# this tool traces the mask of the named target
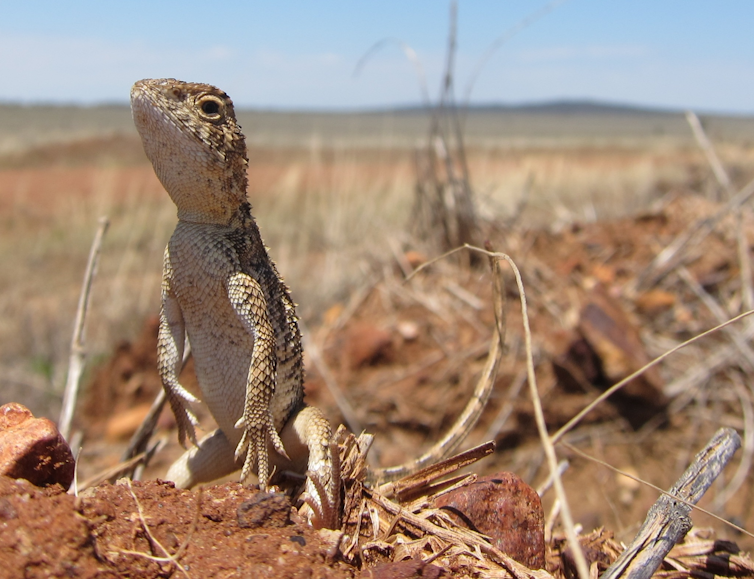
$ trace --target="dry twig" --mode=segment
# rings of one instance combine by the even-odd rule
[[[696,457],[692,464],[672,488],[657,501],[650,510],[642,527],[634,540],[613,565],[602,575],[602,579],[647,579],[653,574],[673,547],[691,528],[691,522],[688,517],[691,507],[688,503],[695,504],[711,485],[740,446],[740,439],[736,432],[731,429],[720,429],[707,446]]]
[[[159,417],[167,401],[165,391],[161,388],[139,427],[132,436],[126,449],[121,456],[122,463],[132,465],[130,472],[126,471],[119,474],[122,476],[131,476],[137,480],[154,453],[146,450],[156,427]],[[186,339],[184,348],[183,357],[179,373],[183,371],[191,355],[190,343]],[[133,461],[134,457],[144,454],[143,460]]]
[[[171,554],[153,535],[146,521],[141,504],[133,490],[130,480],[126,481],[129,490],[136,504],[137,509],[140,521],[150,543],[154,547],[158,547],[165,555],[161,557],[137,551],[122,549],[116,549],[120,553],[143,557],[150,560],[161,563],[171,563],[176,569],[180,570],[187,579],[190,579],[190,575],[186,570],[179,562],[179,560],[185,552],[197,527],[199,518],[201,504],[202,492],[201,487],[196,495],[196,507],[193,520],[188,532],[184,540],[174,554]]]
[[[63,438],[68,439],[72,420],[75,409],[81,375],[83,371],[86,353],[84,346],[84,329],[92,283],[96,270],[97,263],[103,239],[109,225],[108,217],[100,217],[97,231],[91,247],[78,304],[71,345],[68,373],[58,427]]]
[[[691,127],[697,141],[704,153],[718,182],[723,189],[727,200],[731,198],[734,192],[731,180],[707,136],[697,115],[691,111],[686,111],[686,118]],[[749,253],[747,236],[744,227],[742,211],[735,212],[736,236],[742,288],[742,301],[746,309],[754,309],[754,291],[752,279],[752,272]]]

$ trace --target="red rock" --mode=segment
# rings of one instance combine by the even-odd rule
[[[48,486],[58,483],[67,489],[73,481],[75,462],[70,448],[57,429],[54,423],[45,418],[35,418],[27,408],[17,403],[9,403],[0,407],[0,475],[18,479],[25,479],[37,486]]]
[[[579,331],[599,355],[602,361],[605,372],[611,380],[616,381],[630,374],[650,361],[641,339],[638,324],[630,318],[618,300],[609,296],[601,286],[597,286],[587,297],[587,301],[581,312],[579,324]],[[646,398],[660,406],[665,403],[662,391],[663,381],[657,368],[653,367],[644,372],[641,380],[634,380],[622,390],[626,393],[641,398]]]
[[[578,329],[581,334],[598,356],[605,378],[605,383],[591,382],[597,386],[606,388],[631,374],[649,362],[650,358],[641,340],[638,323],[632,320],[619,301],[607,294],[601,286],[597,286],[587,297],[587,301],[582,309]],[[665,411],[669,401],[663,392],[663,380],[657,367],[651,367],[625,385],[622,389],[611,396],[610,401],[631,424],[635,428],[639,428],[656,415]]]
[[[390,357],[392,346],[392,336],[388,331],[369,324],[357,323],[346,330],[344,353],[349,367],[355,369],[386,360]]]
[[[530,569],[540,569],[545,567],[544,514],[538,494],[518,476],[512,473],[502,472],[483,477],[475,482],[438,497],[435,502],[436,507],[446,509],[460,522],[490,537],[493,545]]]

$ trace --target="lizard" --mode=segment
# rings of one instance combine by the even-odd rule
[[[315,512],[324,517],[337,503],[330,452],[331,426],[319,409],[304,404],[301,336],[291,294],[267,251],[247,198],[247,152],[243,133],[237,122],[232,101],[226,93],[211,85],[167,79],[146,79],[135,83],[130,91],[133,119],[156,175],[177,207],[178,222],[164,253],[162,292],[158,338],[158,372],[179,429],[179,440],[185,448],[187,438],[194,444],[168,469],[167,478],[183,489],[225,476],[241,468],[242,483],[256,470],[261,488],[266,491],[271,470],[308,471],[306,491]],[[200,401],[177,381],[187,336],[202,397],[219,427],[197,442],[195,430],[198,421],[189,404]]]
[[[266,490],[271,470],[307,471],[306,493],[316,520],[333,522],[339,499],[333,456],[330,452],[331,426],[320,410],[304,403],[301,335],[292,297],[264,243],[247,197],[247,150],[230,96],[212,85],[168,79],[147,79],[136,82],[131,91],[132,115],[146,154],[157,176],[177,207],[178,223],[165,250],[158,344],[158,369],[168,401],[175,416],[181,444],[194,443],[169,469],[166,478],[183,489],[219,478],[240,469],[242,483],[255,471],[261,488]],[[377,483],[397,478],[448,455],[459,444],[482,413],[494,380],[482,380],[462,415],[441,441],[409,464],[374,471],[370,478]],[[178,376],[188,336],[201,394],[219,428],[197,442],[195,431],[197,420],[189,405],[200,401],[179,383]],[[494,356],[496,369],[500,348],[496,347]]]

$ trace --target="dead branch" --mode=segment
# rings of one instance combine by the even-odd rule
[[[120,473],[121,476],[128,476],[138,480],[138,475],[143,469],[152,457],[153,453],[147,453],[146,451],[157,424],[157,422],[167,400],[164,389],[160,389],[148,412],[137,430],[132,436],[126,449],[121,456],[121,462],[132,464],[132,468]],[[179,373],[183,371],[191,355],[191,349],[190,342],[186,340],[184,349],[182,362]],[[132,462],[135,456],[146,453],[143,460],[136,461]]]
[[[438,103],[433,109],[427,144],[416,152],[416,167],[417,177],[412,221],[419,238],[433,240],[440,251],[467,244],[474,245],[479,235],[479,223],[467,164],[462,131],[454,96],[454,69],[456,52],[457,14],[457,2],[450,2],[450,20],[445,65]],[[448,125],[455,140],[455,147],[451,150]],[[476,256],[472,252],[470,260]]]
[[[520,297],[526,347],[526,359],[528,380],[537,428],[543,447],[556,493],[561,509],[561,515],[569,545],[571,549],[580,579],[586,579],[590,577],[585,557],[578,539],[570,509],[560,475],[558,461],[553,442],[548,433],[541,401],[537,386],[532,353],[532,340],[525,292],[520,272],[511,258],[504,254],[495,254],[507,261],[514,273]]]
[[[634,540],[609,569],[602,575],[601,579],[614,579],[618,578],[645,579],[651,577],[675,544],[681,540],[692,526],[688,516],[692,508],[690,504],[696,504],[730,460],[741,444],[740,436],[733,430],[725,428],[719,430],[708,444],[695,458],[691,465],[671,489],[652,506],[639,532]]]
[[[727,196],[730,196],[732,184],[730,179],[705,132],[697,115],[692,111],[687,111],[685,115],[697,142],[703,151],[718,182],[723,188]]]
[[[81,375],[83,371],[86,354],[84,343],[84,330],[92,283],[96,270],[97,263],[103,239],[109,225],[109,219],[103,216],[99,220],[99,225],[90,250],[82,288],[79,299],[71,344],[68,373],[58,427],[61,434],[65,440],[69,438],[71,424],[76,405]]]
[[[379,486],[379,493],[388,497],[395,496],[402,502],[419,493],[430,484],[439,478],[451,474],[460,469],[470,465],[494,452],[495,444],[492,440],[469,450],[424,468],[399,480]]]

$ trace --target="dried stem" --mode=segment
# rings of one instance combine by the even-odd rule
[[[141,424],[130,440],[128,446],[121,456],[121,461],[130,463],[135,456],[145,453],[155,429],[160,415],[164,407],[167,400],[164,389],[160,389],[147,414],[143,419]],[[130,473],[124,472],[123,476],[130,474],[134,479],[138,479],[144,468],[153,455],[153,453],[146,453],[144,459],[133,463]],[[191,355],[191,348],[190,343],[186,339],[184,348],[183,357],[179,373],[183,371]]]
[[[81,376],[83,372],[86,353],[84,343],[84,334],[85,324],[92,284],[103,239],[109,225],[109,219],[103,216],[99,220],[99,225],[91,247],[85,272],[82,288],[79,299],[71,344],[68,373],[58,427],[61,434],[65,439],[69,438],[71,424],[76,404]]]
[[[492,338],[484,368],[475,388],[470,401],[442,439],[437,442],[427,451],[407,465],[374,470],[373,476],[376,481],[393,480],[405,476],[413,469],[424,467],[432,461],[437,460],[438,454],[444,457],[454,451],[466,438],[471,429],[475,426],[488,401],[495,383],[498,369],[503,353],[503,343],[505,335],[506,313],[506,304],[504,283],[497,256],[503,255],[468,246],[464,246],[470,249],[476,249],[489,255],[492,272],[494,312],[496,321],[496,330]],[[418,269],[406,278],[407,282]],[[453,252],[449,252],[440,257],[446,257]]]
[[[698,144],[702,149],[718,182],[723,189],[728,200],[733,196],[732,182],[706,134],[697,115],[691,111],[686,111],[686,119],[691,127]],[[735,212],[736,236],[742,286],[742,302],[745,309],[754,309],[754,289],[752,279],[752,272],[749,254],[748,242],[744,226],[742,211]]]

